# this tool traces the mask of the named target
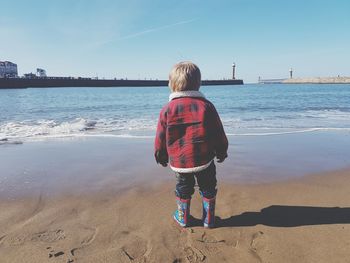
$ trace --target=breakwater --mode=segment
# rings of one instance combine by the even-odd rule
[[[310,77],[308,78],[297,78],[286,79],[281,83],[290,84],[350,84],[350,77]]]
[[[112,79],[105,80],[103,79],[75,78],[51,78],[33,78],[32,79],[26,78],[0,78],[0,89],[23,88],[41,88],[64,87],[145,87],[164,86],[168,86],[168,80],[142,80]],[[203,86],[210,85],[242,85],[244,80],[234,79],[230,79],[228,80],[203,80],[202,83]]]
[[[340,77],[313,77],[299,78],[279,79],[259,79],[259,84],[350,84],[350,77],[342,77],[338,76]]]

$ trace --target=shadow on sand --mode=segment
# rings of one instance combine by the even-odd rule
[[[259,224],[274,227],[292,227],[312,225],[337,224],[350,224],[350,208],[328,207],[295,206],[289,206],[273,205],[262,209],[260,212],[247,212],[227,218],[216,217],[216,227],[233,227],[254,226]],[[203,222],[199,219],[193,218],[193,226],[201,226]]]

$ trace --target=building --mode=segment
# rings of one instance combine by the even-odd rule
[[[37,75],[33,73],[26,73],[25,75],[24,73],[24,78],[29,79],[33,79],[37,78]]]
[[[0,78],[13,78],[18,77],[17,64],[7,61],[0,61]]]
[[[38,68],[37,69],[37,76],[40,77],[47,77],[46,71],[44,69]]]

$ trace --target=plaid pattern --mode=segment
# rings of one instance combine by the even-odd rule
[[[163,107],[160,113],[155,141],[155,154],[157,162],[162,164],[167,163],[169,158],[171,166],[175,168],[192,168],[204,165],[210,162],[215,156],[220,159],[227,157],[228,142],[219,116],[213,104],[204,98],[192,97],[181,97],[172,99],[168,104]]]

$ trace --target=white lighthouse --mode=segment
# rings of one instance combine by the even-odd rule
[[[232,65],[232,79],[235,79],[235,69],[236,65],[234,62]]]

